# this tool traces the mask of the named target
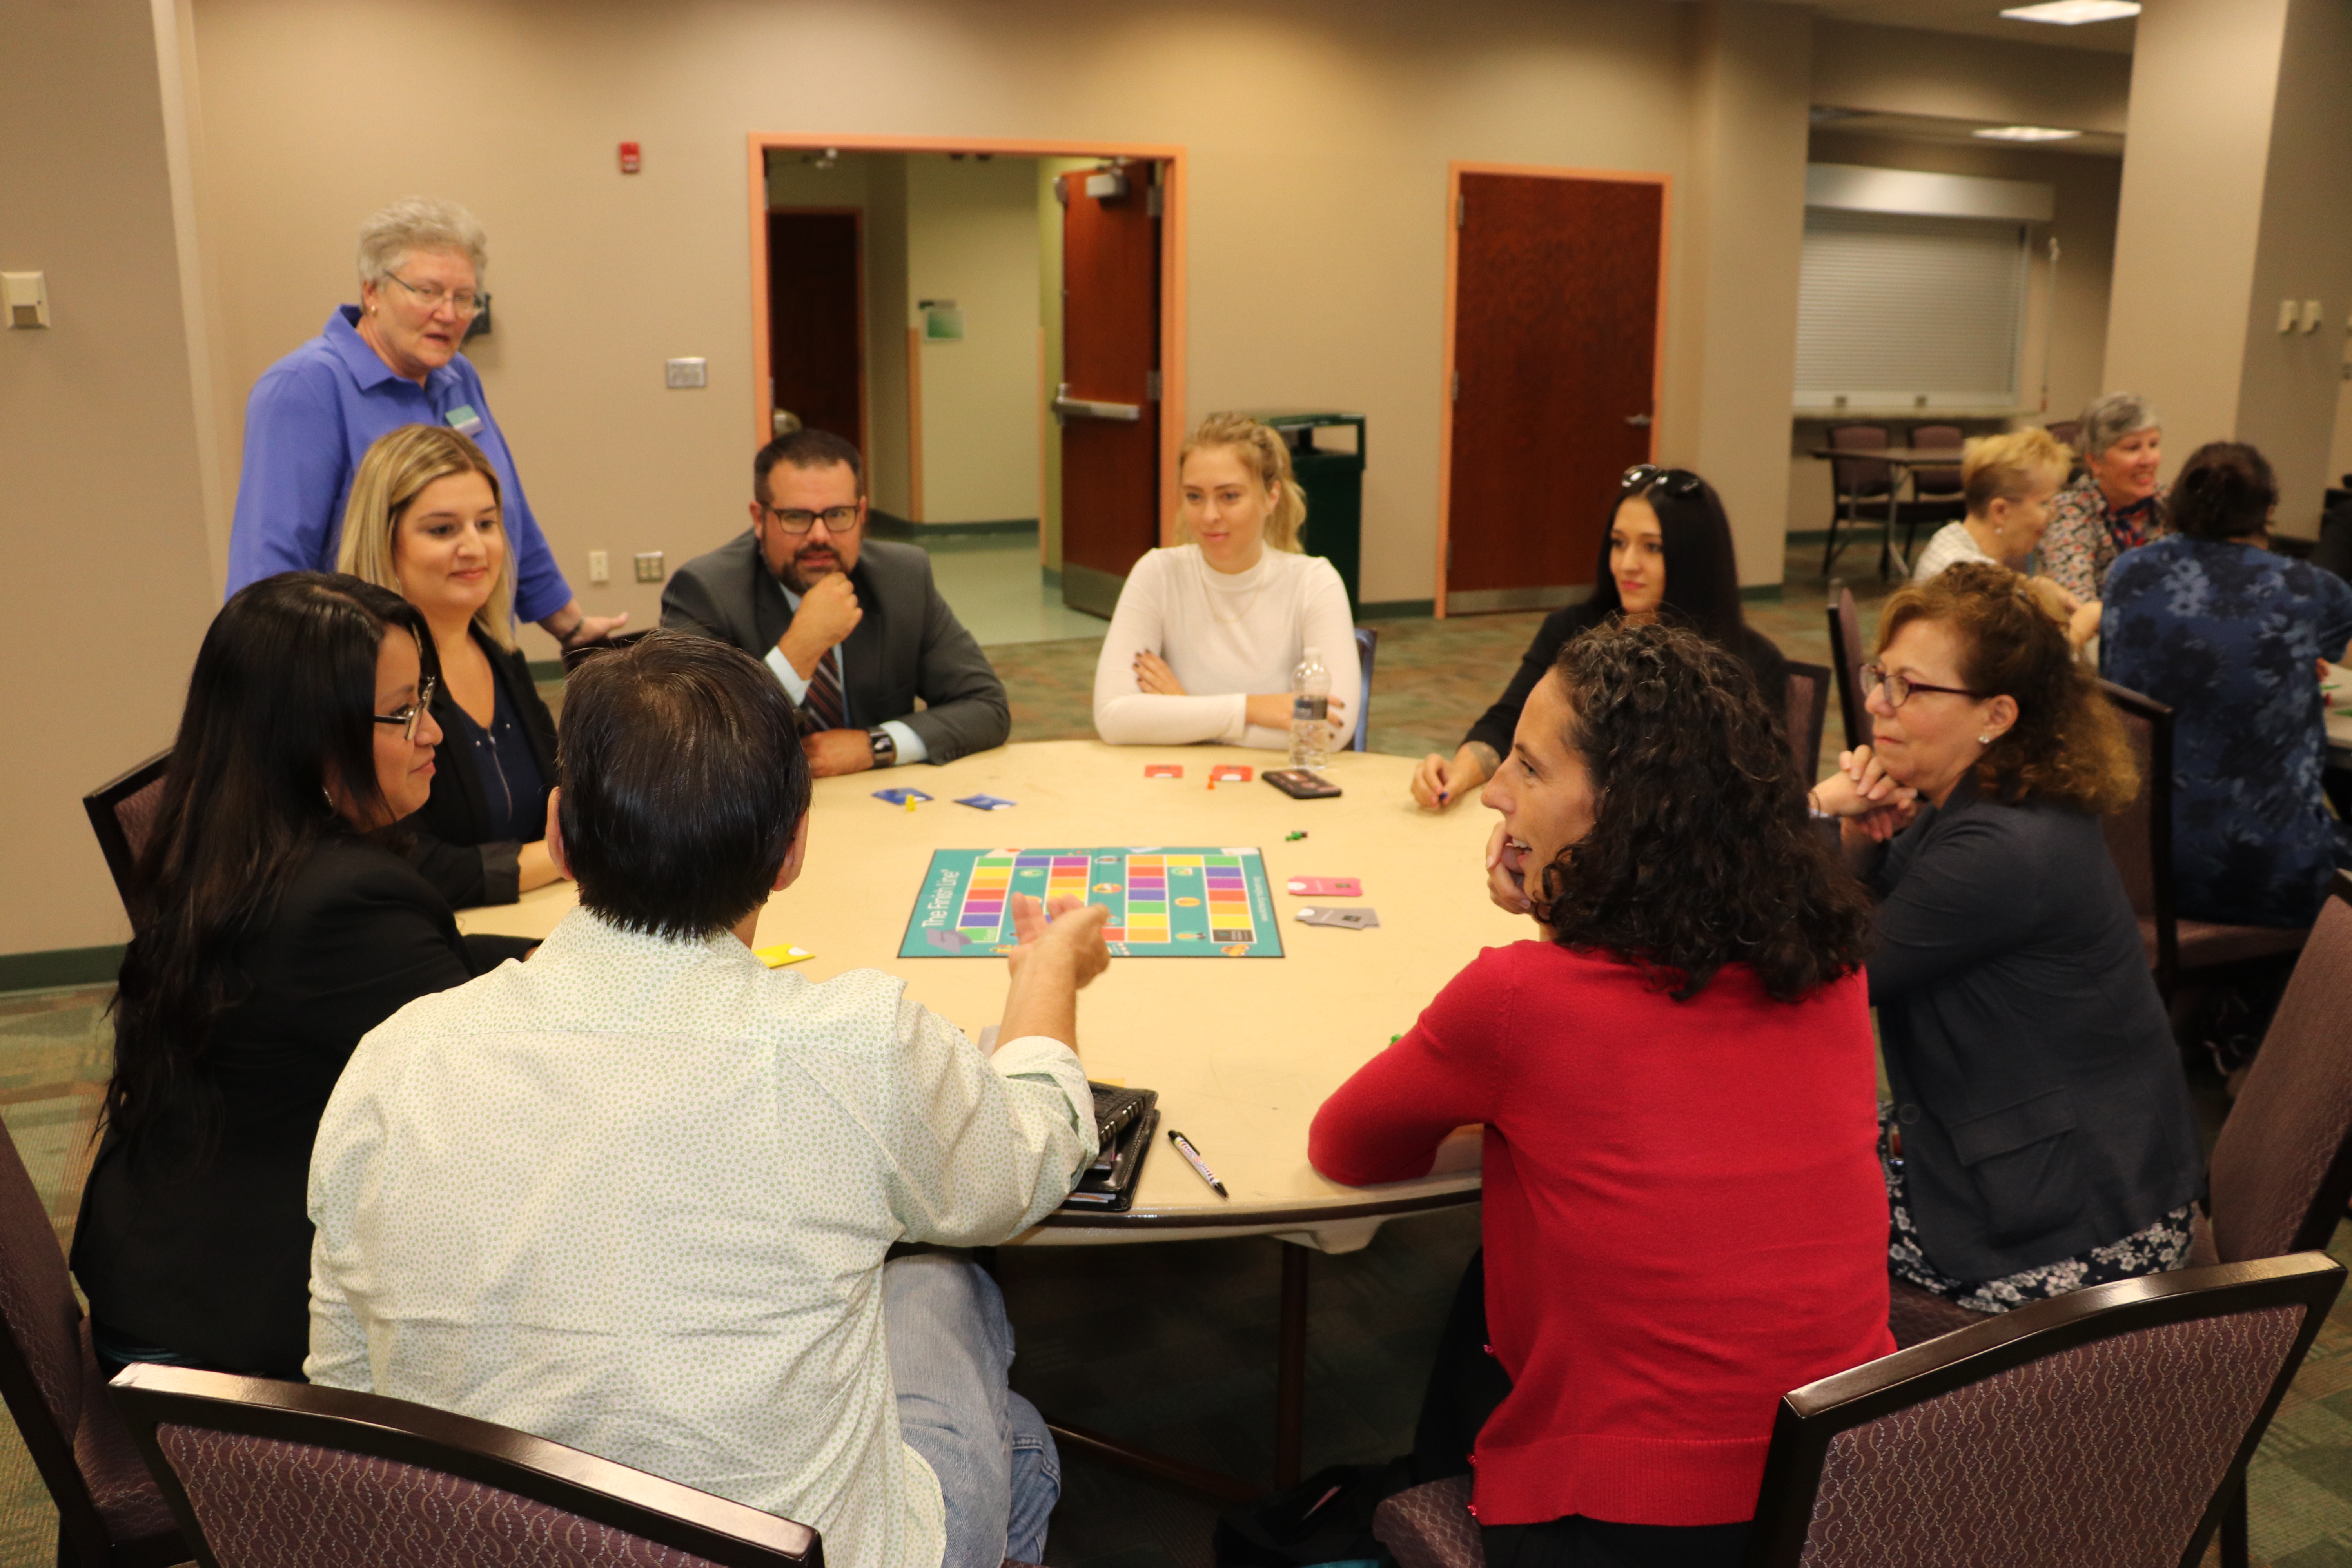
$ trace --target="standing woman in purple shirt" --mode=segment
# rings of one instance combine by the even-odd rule
[[[487,237],[474,216],[454,203],[409,196],[384,208],[363,225],[357,248],[361,304],[337,307],[321,333],[274,364],[257,382],[247,404],[242,472],[231,538],[226,591],[284,571],[335,569],[340,523],[359,461],[377,438],[404,425],[445,425],[470,437],[497,469],[515,560],[517,616],[538,624],[567,648],[607,637],[627,616],[587,617],[556,565],[518,479],[510,452],[488,405],[480,377],[457,349],[489,299],[479,284],[487,264]]]

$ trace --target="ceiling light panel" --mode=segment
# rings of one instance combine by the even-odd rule
[[[1977,138],[2021,142],[2046,142],[2075,139],[2084,133],[2076,130],[2021,125],[1979,128],[1970,133]]]
[[[2004,17],[2022,21],[2063,26],[2075,26],[2137,16],[2142,8],[2137,0],[2046,0],[2042,3],[2003,8],[1999,14]]]

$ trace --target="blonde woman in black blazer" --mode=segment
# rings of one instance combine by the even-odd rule
[[[547,803],[557,779],[555,725],[512,638],[513,564],[501,521],[499,482],[491,463],[467,437],[447,427],[416,425],[389,432],[369,449],[354,479],[341,539],[342,569],[399,594],[421,612],[432,631],[442,678],[431,710],[446,736],[429,802],[406,822],[412,862],[454,908],[506,903],[560,877],[544,844]]]

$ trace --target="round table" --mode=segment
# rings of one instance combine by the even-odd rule
[[[1386,1217],[1476,1200],[1478,1143],[1475,1128],[1449,1139],[1429,1177],[1365,1188],[1342,1187],[1316,1173],[1307,1161],[1307,1128],[1318,1107],[1357,1068],[1386,1046],[1481,948],[1532,937],[1532,926],[1488,901],[1480,863],[1495,816],[1467,802],[1439,816],[1415,808],[1406,790],[1413,759],[1376,753],[1336,753],[1325,775],[1346,792],[1336,799],[1294,800],[1261,781],[1279,753],[1218,747],[1144,748],[1066,740],[1011,745],[950,763],[817,780],[804,873],[761,912],[756,944],[796,943],[814,954],[796,967],[813,980],[870,966],[905,978],[908,994],[976,1036],[1002,1015],[1006,970],[995,959],[896,956],[935,848],[1203,846],[1260,849],[1273,895],[1285,957],[1120,958],[1080,996],[1078,1048],[1090,1078],[1158,1090],[1161,1133],[1124,1215],[1060,1211],[1016,1239],[1023,1245],[1068,1245],[1269,1235],[1286,1239],[1277,1425],[1277,1479],[1296,1479],[1303,1384],[1307,1247],[1336,1254],[1364,1247]],[[465,931],[543,937],[576,902],[572,885],[560,882],[506,906],[462,911]],[[1286,892],[1289,876],[1358,877],[1364,896],[1338,903],[1376,909],[1381,925],[1365,931],[1304,925],[1292,913],[1325,901]],[[1179,1480],[1234,1495],[1212,1479],[1057,1426],[1066,1439]],[[1229,1188],[1220,1200],[1166,1142],[1180,1128]],[[934,797],[911,812],[875,798],[875,790],[908,785]],[[1257,777],[1207,787],[1213,766],[1246,765]],[[1018,803],[990,813],[953,803],[981,793]],[[1181,765],[1181,779],[1147,778],[1153,763]]]

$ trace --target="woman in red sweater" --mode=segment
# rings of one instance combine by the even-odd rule
[[[1444,989],[1408,1034],[1354,1075],[1319,1110],[1310,1138],[1311,1163],[1332,1180],[1358,1185],[1419,1176],[1454,1126],[1484,1123],[1484,1256],[1471,1264],[1424,1405],[1416,1479],[1475,1468],[1475,1505],[1491,1568],[1738,1563],[1779,1398],[1786,1390],[1889,1352],[1886,1193],[1877,1164],[1875,1086],[1863,959],[1873,920],[1869,906],[1808,826],[1803,783],[1744,665],[1691,630],[1655,626],[1603,627],[1569,643],[1522,712],[1509,757],[1481,797],[1503,816],[1488,862],[1496,901],[1535,917],[1537,939],[1484,952]],[[1454,1453],[1428,1452],[1452,1428]]]

